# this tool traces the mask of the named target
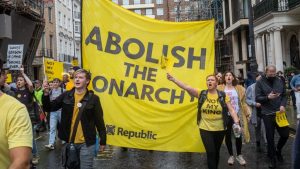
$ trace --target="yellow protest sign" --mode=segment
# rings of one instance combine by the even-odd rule
[[[289,123],[286,116],[286,112],[282,112],[278,111],[277,113],[276,111],[276,123],[277,123],[279,127],[284,127],[289,125]]]
[[[56,61],[52,59],[49,59],[45,58],[44,61],[44,66],[46,75],[48,80],[51,81],[55,78],[57,78],[62,79],[63,65],[63,63],[61,62]]]
[[[13,74],[9,73],[7,75],[6,83],[12,83],[12,75]]]
[[[172,75],[190,85],[202,89],[206,88],[206,76],[214,72],[214,20],[206,21],[177,23],[160,21],[141,16],[125,9],[107,0],[95,0],[93,1],[82,1],[82,47],[83,67],[91,71],[93,76],[91,83],[93,89],[100,98],[102,107],[104,111],[104,119],[106,124],[108,144],[118,146],[152,150],[187,152],[201,152],[205,151],[201,141],[196,120],[197,108],[197,99],[192,97],[173,83],[167,80],[166,75],[167,71],[172,69]],[[169,60],[161,59],[162,56]]]
[[[78,66],[79,65],[78,60],[79,59],[73,59],[72,62],[73,67],[74,66]]]

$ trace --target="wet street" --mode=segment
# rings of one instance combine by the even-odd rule
[[[95,157],[95,168],[104,169],[207,169],[206,158],[205,154],[195,153],[178,153],[168,152],[148,151],[133,149],[124,150],[123,148],[108,146],[106,152]],[[252,141],[248,144],[243,145],[242,153],[247,163],[246,167],[240,166],[236,160],[234,165],[230,167],[227,163],[228,157],[228,152],[224,143],[221,148],[219,169],[238,169],[242,168],[253,169],[267,169],[268,167],[266,149],[261,153],[256,152],[255,142]],[[50,151],[43,146],[48,143],[48,137],[46,131],[45,133],[41,133],[37,140],[40,158],[39,164],[35,168],[42,169],[61,169],[61,144],[57,145],[55,150]],[[279,163],[277,169],[290,169],[292,165],[292,150],[295,133],[291,132],[289,140],[283,150],[284,163]],[[289,120],[292,131],[296,128],[295,113],[290,107],[288,115]],[[278,138],[276,134],[276,143]]]

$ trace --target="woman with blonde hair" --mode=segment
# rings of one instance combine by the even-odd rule
[[[207,90],[200,91],[190,86],[185,84],[171,75],[167,73],[167,78],[181,88],[185,90],[192,96],[198,98],[198,111],[197,122],[199,126],[200,131],[200,135],[206,151],[208,168],[211,169],[217,169],[219,160],[220,148],[225,136],[227,126],[228,112],[229,112],[233,120],[235,125],[238,132],[242,131],[239,125],[239,120],[235,111],[231,105],[229,97],[222,91],[217,90],[218,82],[218,78],[214,75],[210,75],[206,77]]]

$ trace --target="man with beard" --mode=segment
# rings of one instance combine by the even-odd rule
[[[256,84],[256,89],[255,87],[256,95],[256,102],[261,103],[261,110],[262,118],[264,122],[265,126],[267,141],[268,156],[270,159],[269,168],[276,168],[276,155],[279,162],[283,162],[283,158],[281,152],[283,147],[287,141],[289,136],[289,127],[280,127],[276,122],[276,112],[280,111],[281,112],[285,112],[286,103],[287,101],[285,88],[280,78],[276,77],[276,67],[273,65],[271,65],[266,68],[265,74]],[[275,148],[274,137],[275,127],[280,135],[280,138],[276,147]]]

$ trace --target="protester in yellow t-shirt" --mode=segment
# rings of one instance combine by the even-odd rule
[[[45,82],[43,86],[44,88],[44,93],[42,101],[44,109],[49,112],[56,111],[62,108],[61,117],[61,122],[58,134],[60,139],[67,142],[67,144],[64,148],[70,143],[74,143],[79,155],[80,157],[80,168],[92,168],[93,164],[94,152],[96,141],[96,134],[98,133],[100,140],[100,151],[104,151],[106,143],[106,132],[105,125],[103,117],[103,111],[101,106],[99,97],[92,92],[88,91],[87,87],[91,79],[91,75],[89,71],[83,69],[79,69],[74,73],[75,81],[73,89],[65,92],[54,100],[50,101],[49,93],[49,85]],[[81,114],[77,128],[75,126],[76,119],[79,117],[79,110],[82,109],[82,114]],[[72,138],[73,130],[74,130],[75,137],[74,142]]]
[[[239,120],[237,115],[235,111],[231,105],[230,100],[225,94],[225,93],[217,90],[218,80],[214,75],[209,75],[206,79],[207,87],[208,89],[204,91],[201,91],[201,95],[197,89],[191,87],[176,79],[168,73],[167,76],[168,79],[173,82],[181,88],[187,91],[191,95],[198,98],[200,97],[200,103],[203,97],[202,94],[206,92],[206,98],[204,102],[198,104],[203,104],[200,108],[199,121],[200,134],[205,148],[206,149],[208,169],[217,169],[219,160],[220,148],[225,136],[226,127],[227,109],[230,113],[235,123],[235,124],[239,125]],[[220,97],[222,95],[224,106],[221,105]]]
[[[31,155],[32,141],[32,130],[30,118],[25,106],[19,102],[14,98],[5,94],[0,91],[0,111],[1,109],[0,118],[0,169],[9,168],[15,166],[12,168],[29,168],[29,164]]]

